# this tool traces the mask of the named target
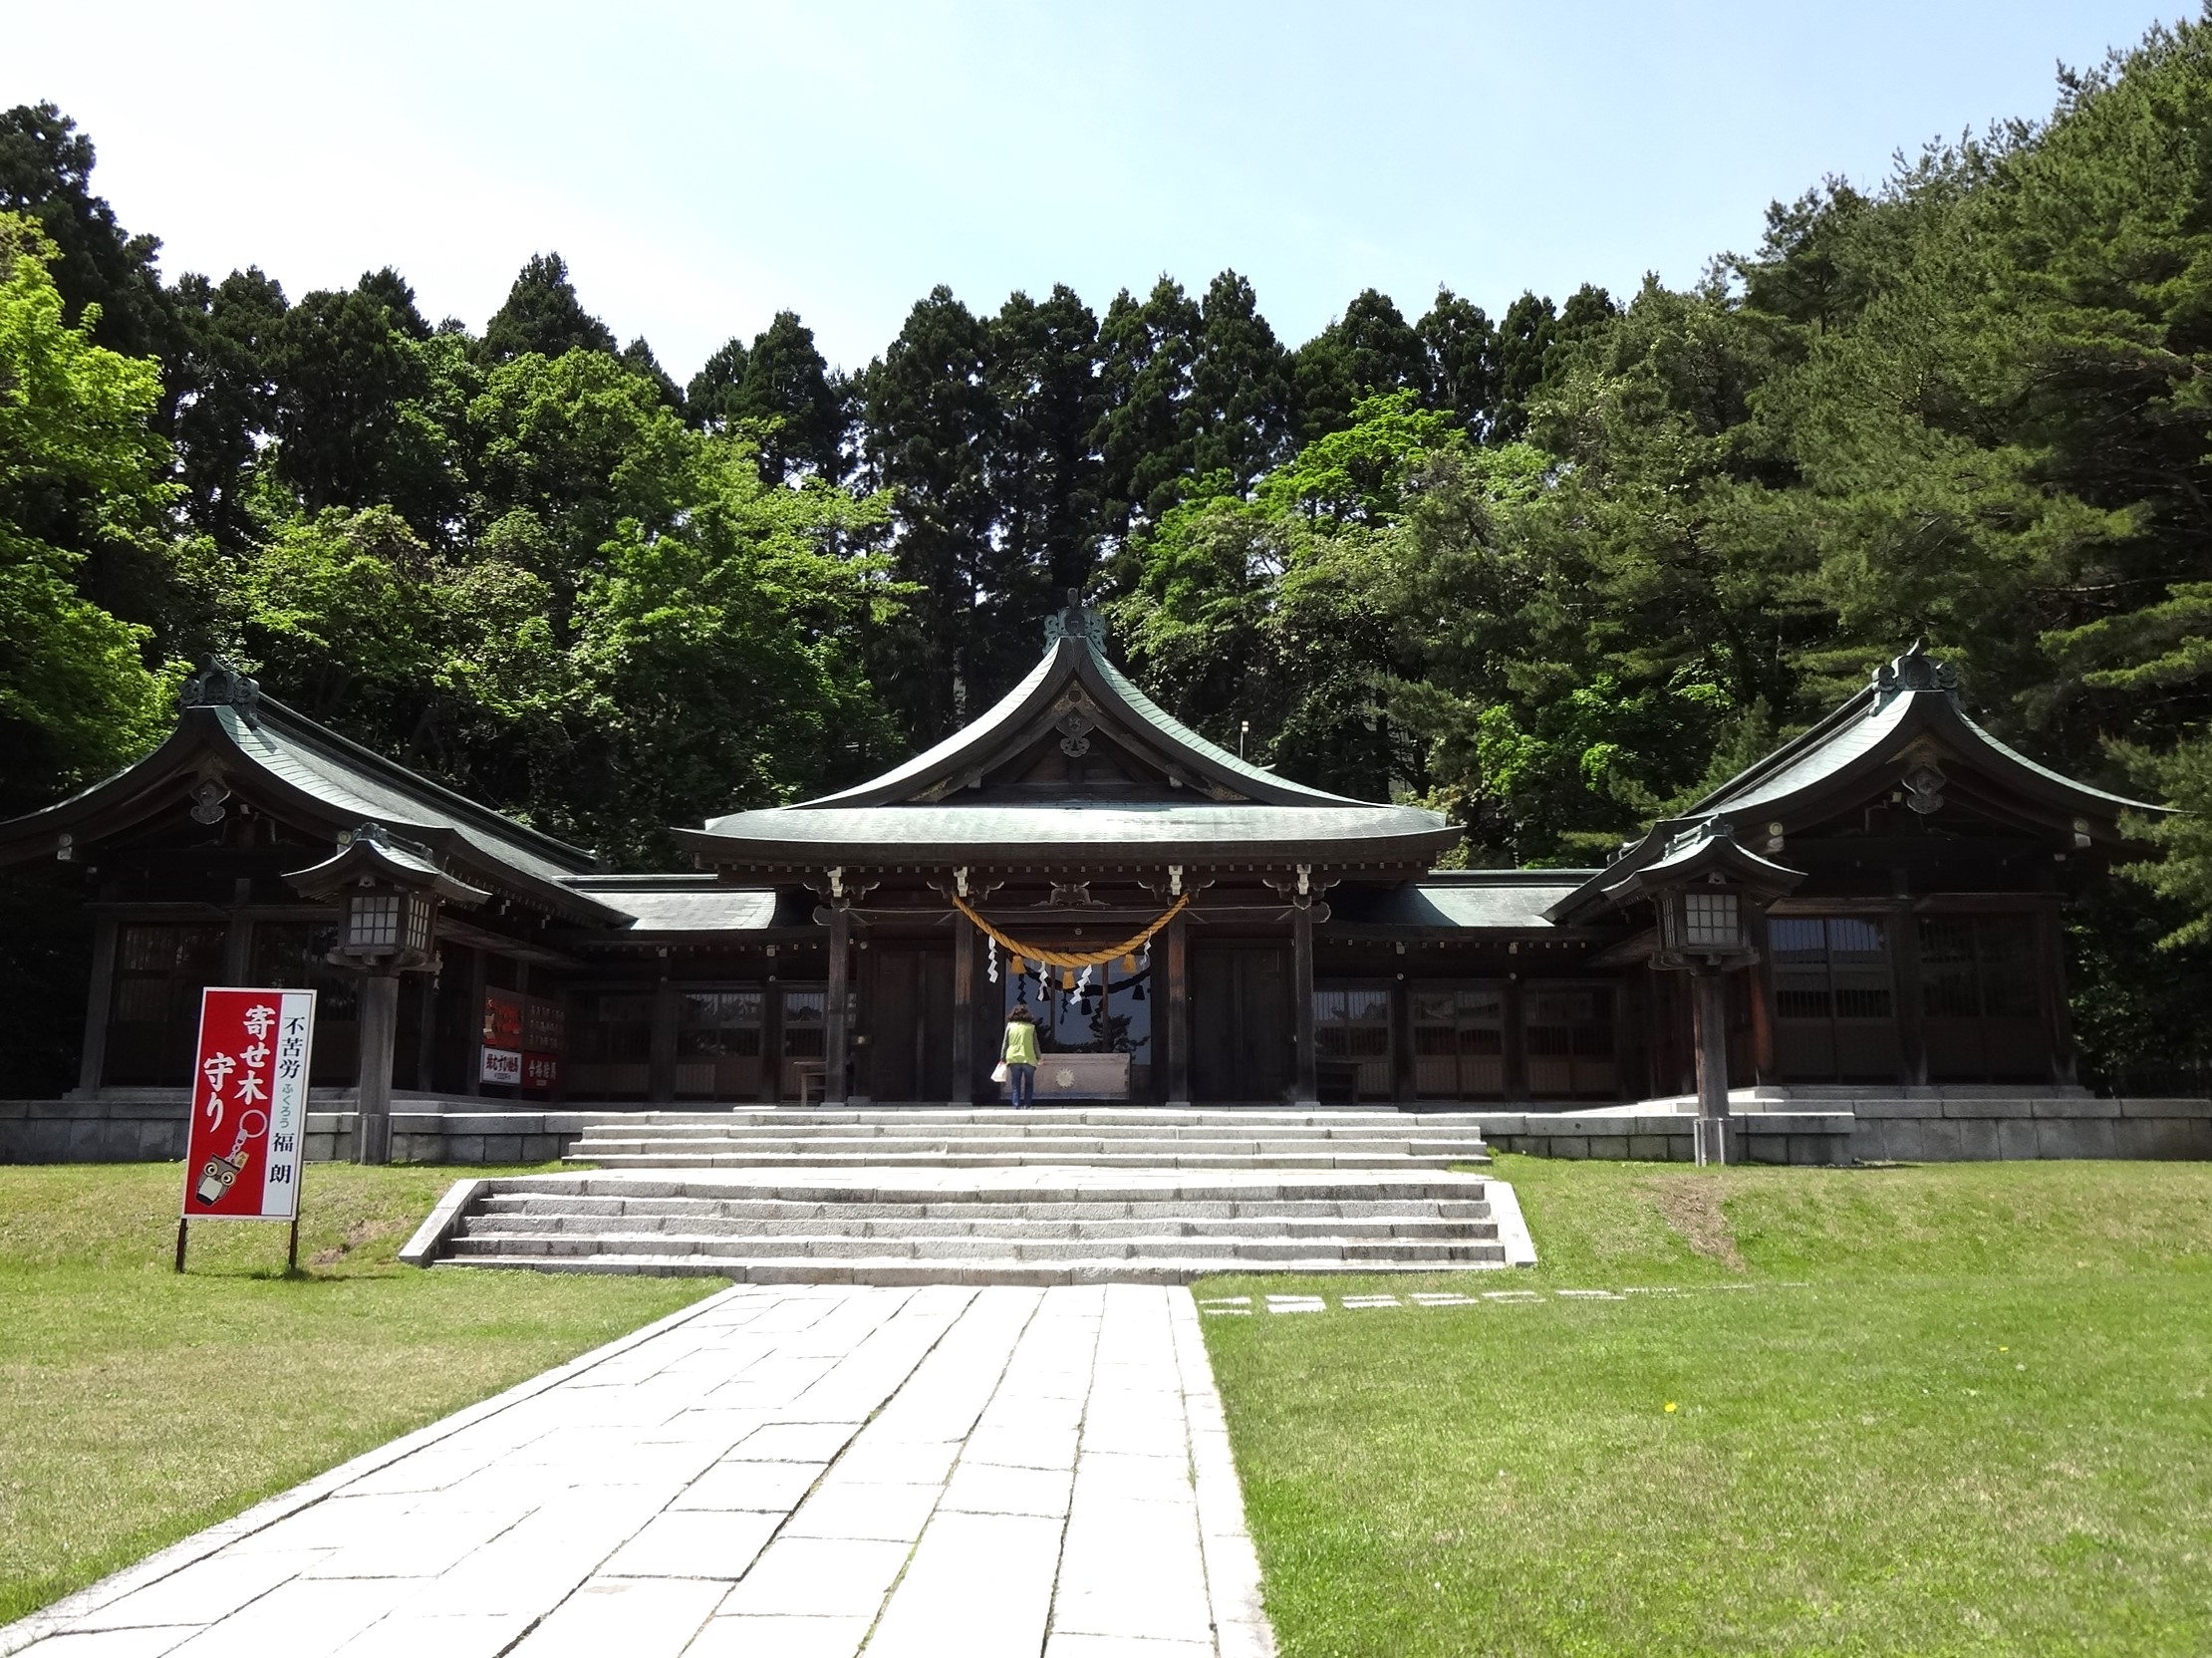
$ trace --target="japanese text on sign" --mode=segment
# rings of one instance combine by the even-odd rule
[[[314,990],[210,987],[203,990],[198,1042],[193,1069],[183,1213],[189,1219],[296,1219],[300,1167],[304,1158],[315,1002]]]

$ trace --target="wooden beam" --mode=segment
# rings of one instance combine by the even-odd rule
[[[965,917],[956,914],[953,924],[953,1016],[950,1060],[952,1105],[971,1105],[976,1090],[974,1057],[976,929]]]
[[[848,1099],[849,1036],[847,1012],[851,924],[849,906],[842,900],[831,900],[825,1007],[824,1106],[843,1107]]]
[[[100,915],[95,919],[93,955],[80,1059],[78,1092],[88,1097],[96,1093],[102,1084],[107,1040],[111,1017],[119,924],[114,915]]]
[[[664,960],[655,990],[649,1052],[649,1102],[659,1105],[674,1102],[676,1092],[678,995]]]
[[[481,1054],[488,958],[480,947],[470,946],[468,1004],[465,1013],[463,1091],[469,1097],[481,1097]]]
[[[1164,1043],[1167,1060],[1165,1102],[1171,1106],[1188,1107],[1191,1103],[1191,1025],[1188,1006],[1190,986],[1187,918],[1179,914],[1166,928],[1167,995],[1160,1010],[1165,1025],[1155,1036]]]
[[[2037,912],[2034,925],[2040,1010],[2050,1049],[2052,1083],[2060,1087],[2072,1087],[2077,1083],[2076,1059],[2071,1032],[2071,1012],[2065,981],[2065,957],[2056,913],[2048,907]]]
[[[1318,1106],[1316,1037],[1314,999],[1314,949],[1312,905],[1302,897],[1292,908],[1293,970],[1292,979],[1295,1074],[1293,1086],[1293,1104],[1300,1107]]]
[[[1924,996],[1917,917],[1906,907],[1906,902],[1894,902],[1886,921],[1892,961],[1894,1013],[1899,1045],[1901,1081],[1904,1086],[1927,1086],[1928,1076],[1924,1027]]]

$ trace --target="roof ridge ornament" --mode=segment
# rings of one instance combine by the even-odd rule
[[[1870,683],[1876,694],[1870,712],[1881,712],[1902,693],[1941,692],[1956,705],[1960,702],[1960,677],[1954,666],[1927,655],[1923,641],[1917,640],[1907,651],[1875,671]]]
[[[178,693],[178,708],[231,706],[249,727],[258,728],[261,692],[257,683],[220,655],[209,655],[199,670],[185,681]]]
[[[1048,650],[1067,638],[1086,640],[1094,649],[1103,651],[1105,644],[1105,624],[1102,612],[1083,603],[1080,586],[1066,589],[1067,604],[1045,619],[1044,640]]]

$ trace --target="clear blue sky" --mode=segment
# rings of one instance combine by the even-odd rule
[[[799,310],[833,361],[856,368],[882,349],[915,299],[942,281],[978,309],[1065,280],[1096,307],[1165,271],[1198,288],[1225,265],[1246,273],[1280,336],[1302,341],[1370,284],[1418,315],[1441,282],[1497,312],[1525,286],[1562,297],[1584,279],[1626,292],[1649,270],[1683,285],[1718,251],[1755,244],[1766,204],[1834,173],[1875,181],[1895,150],[2004,117],[2048,114],[2059,61],[2083,65],[2196,7],[2185,0],[1802,0],[1546,4],[153,4],[41,6],[10,0],[0,12],[0,103],[55,100],[100,145],[99,185],[129,227],[162,236],[168,273],[261,264],[295,296],[391,262],[415,285],[424,312],[481,325],[533,250],[566,254],[585,301],[625,339],[643,332],[680,379],[732,332],[750,336],[780,307]]]

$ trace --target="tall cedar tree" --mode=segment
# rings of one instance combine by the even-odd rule
[[[502,307],[487,321],[480,349],[487,363],[503,363],[528,352],[555,358],[573,349],[614,354],[617,340],[605,324],[585,311],[571,281],[565,261],[557,251],[533,256],[518,275]]]
[[[942,284],[915,307],[885,355],[866,370],[862,390],[868,462],[872,481],[892,491],[898,515],[892,562],[900,579],[914,585],[909,625],[889,647],[893,659],[880,679],[900,684],[913,737],[932,741],[956,728],[999,691],[999,665],[1031,653],[1033,642],[1008,631],[1021,610],[1019,578],[1005,568],[994,536],[997,514],[989,483],[989,454],[999,421],[989,382],[990,341],[987,328]]]

